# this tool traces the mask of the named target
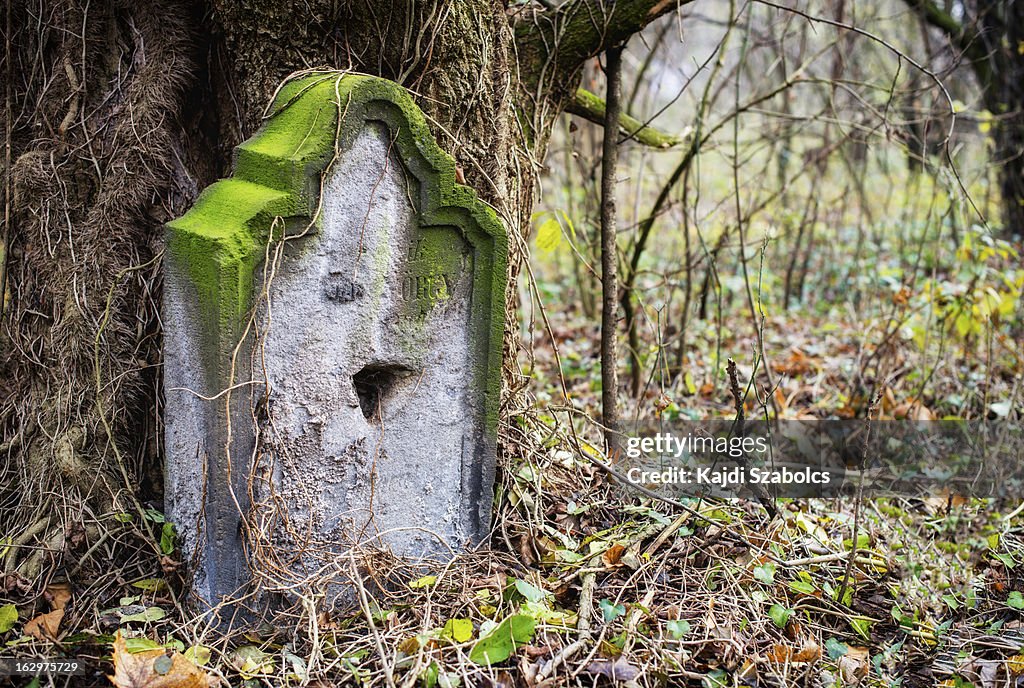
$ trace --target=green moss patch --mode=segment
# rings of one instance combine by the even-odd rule
[[[382,123],[393,138],[393,148],[411,176],[419,182],[417,256],[412,268],[419,284],[430,296],[429,303],[436,303],[450,296],[445,279],[465,266],[473,272],[472,337],[481,362],[477,375],[485,390],[485,412],[489,430],[496,431],[507,276],[507,235],[495,212],[470,189],[455,182],[455,163],[436,143],[421,112],[405,89],[391,81],[371,76],[333,72],[315,72],[283,84],[260,131],[237,147],[233,176],[206,189],[190,212],[167,225],[169,258],[185,270],[194,283],[200,301],[203,337],[221,359],[235,345],[253,308],[253,276],[269,242],[279,239],[286,224],[318,222],[319,189],[332,161],[347,148],[368,122]],[[472,253],[468,260],[455,250],[460,247]]]

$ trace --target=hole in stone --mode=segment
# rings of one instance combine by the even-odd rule
[[[353,376],[353,382],[359,401],[360,407],[365,418],[370,421],[379,420],[381,404],[393,384],[398,377],[408,372],[404,367],[371,364],[365,367]]]

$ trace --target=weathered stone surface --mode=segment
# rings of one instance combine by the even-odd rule
[[[195,571],[194,591],[211,603],[244,588],[254,575],[264,592],[298,583],[318,585],[347,570],[346,549],[359,544],[385,545],[404,556],[446,555],[483,536],[489,523],[500,377],[507,239],[493,211],[455,181],[454,163],[438,148],[415,105],[400,86],[372,77],[323,73],[284,86],[263,129],[238,148],[234,175],[205,190],[192,211],[169,225],[164,304],[167,481],[167,505]]]

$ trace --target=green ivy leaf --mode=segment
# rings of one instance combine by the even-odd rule
[[[16,606],[11,604],[0,607],[0,633],[6,633],[10,631],[18,621],[18,612]]]
[[[198,666],[204,666],[209,662],[212,656],[212,652],[210,648],[202,645],[194,645],[185,650],[184,656]]]
[[[797,592],[808,595],[813,595],[817,590],[816,586],[812,583],[801,580],[796,580],[789,583],[789,588]]]
[[[547,596],[547,592],[539,588],[524,580],[518,579],[515,582],[515,589],[525,598],[531,602],[539,602]]]
[[[765,564],[758,566],[753,569],[753,575],[756,580],[767,585],[773,585],[776,568],[774,564],[770,562],[766,562]]]
[[[158,592],[167,588],[167,583],[163,579],[153,578],[141,580],[131,584],[133,586],[148,592]]]
[[[148,507],[144,510],[144,514],[147,519],[155,523],[164,523],[166,520],[165,515],[153,508]]]
[[[174,523],[164,522],[161,530],[160,545],[161,552],[166,555],[172,555],[175,549],[175,536],[176,536]]]
[[[785,628],[794,611],[793,609],[785,607],[777,603],[772,605],[768,612],[769,616],[779,628]]]
[[[728,673],[721,669],[715,669],[706,673],[702,681],[702,685],[706,688],[724,688],[729,685],[730,685]]]
[[[488,633],[476,642],[470,652],[469,659],[475,663],[488,666],[505,661],[516,648],[531,641],[537,620],[529,616],[523,615],[514,615],[506,618]]]
[[[848,646],[844,643],[841,642],[834,637],[829,637],[825,643],[825,649],[830,659],[835,660],[847,654],[849,650]]]
[[[556,217],[551,216],[538,227],[536,241],[538,248],[545,252],[551,252],[559,246],[562,240],[562,231],[561,226]]]
[[[162,609],[158,607],[150,607],[137,614],[125,615],[121,616],[121,623],[136,622],[147,623],[157,621],[166,617],[166,612]]]
[[[871,623],[870,619],[859,617],[853,617],[849,619],[849,623],[852,629],[861,637],[866,641],[870,641],[870,629]]]
[[[673,620],[668,622],[667,627],[670,633],[674,639],[679,640],[690,632],[691,626],[687,620]]]
[[[603,599],[598,603],[602,611],[603,617],[606,622],[611,622],[620,616],[624,614],[626,610],[624,605],[617,605],[606,599]]]
[[[699,391],[695,383],[693,375],[691,371],[687,370],[684,374],[683,382],[688,396],[694,396]]]
[[[125,638],[125,646],[127,651],[132,654],[157,649],[164,649],[162,645],[148,638]]]
[[[439,673],[439,668],[436,661],[432,661],[430,665],[426,668],[420,676],[421,684],[422,688],[433,688],[437,685]]]
[[[1019,591],[1012,591],[1007,598],[1007,605],[1013,609],[1024,610],[1024,595]]]

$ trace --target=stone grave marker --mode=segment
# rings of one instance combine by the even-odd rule
[[[193,590],[210,604],[243,593],[254,576],[267,591],[347,573],[350,547],[381,544],[406,557],[450,556],[487,533],[494,471],[506,283],[507,237],[494,211],[455,179],[455,164],[436,144],[419,109],[401,86],[376,77],[323,72],[290,81],[282,87],[261,130],[237,148],[233,176],[206,188],[188,214],[168,224],[164,298],[167,507],[194,575]]]

